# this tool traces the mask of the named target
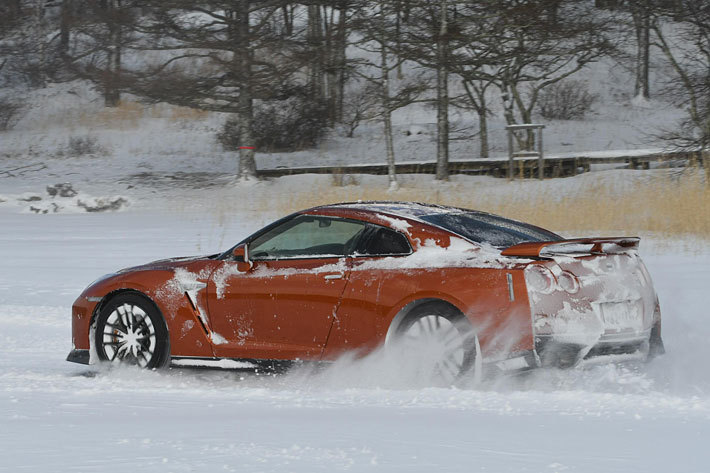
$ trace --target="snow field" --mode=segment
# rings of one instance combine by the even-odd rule
[[[85,285],[103,273],[162,257],[215,252],[230,245],[265,223],[246,213],[225,215],[135,209],[111,214],[30,215],[0,212],[4,230],[0,235],[0,433],[1,471],[215,471],[361,471],[705,472],[710,461],[706,446],[710,433],[710,372],[702,360],[710,359],[709,331],[704,300],[710,266],[710,249],[702,240],[676,243],[668,240],[643,240],[641,249],[661,299],[667,355],[647,365],[600,365],[572,371],[542,370],[520,377],[498,379],[460,388],[425,388],[398,382],[390,365],[378,354],[359,362],[345,358],[325,370],[298,369],[284,376],[257,376],[252,372],[180,369],[147,373],[134,369],[85,367],[63,361],[70,348],[70,305]]]

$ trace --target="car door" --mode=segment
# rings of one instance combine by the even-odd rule
[[[380,323],[396,304],[409,294],[416,291],[415,278],[412,268],[400,268],[401,259],[413,254],[411,244],[405,235],[392,229],[369,223],[358,241],[349,262],[350,272],[347,284],[322,359],[333,360],[352,350],[357,350],[364,353],[380,344],[386,328]]]
[[[237,262],[227,261],[213,273],[208,289],[208,302],[216,356],[223,357],[266,359],[319,359],[324,348],[348,278],[349,270],[345,260],[349,250],[365,226],[363,222],[322,216],[299,215],[258,235],[247,243],[253,268],[246,272],[237,271]]]

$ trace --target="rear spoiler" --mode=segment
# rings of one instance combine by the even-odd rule
[[[630,252],[638,249],[640,238],[636,237],[613,237],[609,238],[588,238],[541,242],[533,242],[523,243],[509,247],[502,251],[501,255],[532,258],[544,258],[556,256],[583,256],[609,254],[621,254]]]

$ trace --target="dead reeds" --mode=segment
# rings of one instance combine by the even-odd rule
[[[568,234],[587,234],[591,232],[602,232],[628,234],[657,234],[661,236],[691,236],[710,239],[710,186],[705,185],[703,173],[690,170],[677,175],[670,173],[646,174],[633,179],[607,179],[611,174],[603,173],[597,178],[591,173],[568,182],[564,179],[542,181],[519,181],[512,183],[494,179],[483,182],[466,178],[447,183],[434,183],[422,178],[403,184],[398,191],[388,191],[385,186],[367,181],[358,185],[330,185],[324,180],[311,187],[280,196],[270,193],[268,210],[284,214],[301,209],[334,202],[383,200],[414,201],[456,206],[486,211],[523,221]],[[621,170],[617,173],[635,172]]]

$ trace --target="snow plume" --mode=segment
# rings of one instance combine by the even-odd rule
[[[452,387],[452,381],[447,374],[442,374],[434,368],[438,352],[436,347],[421,345],[415,348],[404,343],[394,343],[377,349],[366,356],[361,356],[356,352],[346,353],[330,364],[316,367],[305,365],[291,371],[287,376],[289,384],[313,386],[330,389],[349,389],[354,388],[407,390],[434,387]],[[458,380],[453,380],[453,385],[457,384]]]

